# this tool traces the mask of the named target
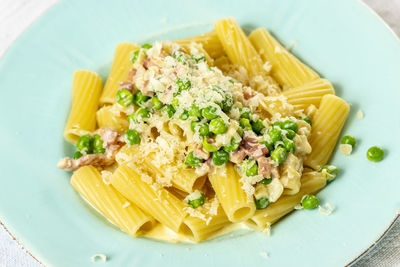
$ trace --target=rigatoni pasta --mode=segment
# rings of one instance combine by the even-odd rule
[[[232,17],[215,22],[213,31],[177,41],[159,41],[139,47],[130,43],[118,44],[110,72],[104,89],[98,75],[88,71],[79,71],[74,74],[72,108],[65,132],[65,139],[77,145],[74,157],[61,159],[57,165],[61,169],[74,172],[70,182],[82,196],[105,217],[132,236],[141,236],[174,242],[181,241],[200,242],[245,225],[262,232],[297,206],[307,209],[316,208],[319,202],[315,194],[334,178],[338,169],[334,166],[325,166],[334,148],[349,111],[349,104],[335,95],[333,86],[283,48],[265,29],[258,29],[248,37]]]
[[[79,70],[74,72],[73,76],[72,95],[72,107],[64,131],[64,137],[69,143],[75,144],[81,136],[96,129],[96,113],[99,103],[99,98],[102,88],[102,80],[100,76],[93,72],[85,70]]]
[[[269,62],[272,66],[271,71],[272,76],[283,86],[291,88],[304,85],[304,84],[320,77],[319,75],[309,67],[304,64],[288,51],[264,28],[260,28],[255,30],[249,35],[249,39],[264,60]]]
[[[132,69],[132,65],[131,58],[133,57],[133,53],[141,47],[131,43],[121,43],[117,45],[114,53],[114,57],[110,73],[107,80],[102,93],[100,100],[100,105],[109,104],[115,104],[115,96],[119,88],[119,83],[127,79],[128,72]]]
[[[71,184],[81,195],[84,199],[94,207],[109,220],[131,236],[137,236],[151,229],[155,224],[155,220],[135,205],[131,203],[109,184],[104,183],[101,173],[97,169],[92,166],[84,166],[74,173],[71,179]]]

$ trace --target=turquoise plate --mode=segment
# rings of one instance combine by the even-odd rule
[[[0,142],[2,151],[0,197],[0,219],[23,245],[45,265],[64,266],[211,266],[338,266],[348,264],[377,240],[395,217],[400,204],[400,180],[397,171],[400,160],[400,143],[397,139],[400,131],[399,109],[400,89],[399,84],[400,56],[400,43],[386,25],[359,0],[281,1],[215,1],[211,0],[193,1],[129,1],[84,1],[72,0],[59,3],[33,24],[6,53],[0,63]],[[71,102],[72,72],[77,69],[88,69],[98,72],[105,80],[109,70],[115,45],[123,41],[145,42],[160,39],[174,39],[210,31],[214,20],[232,15],[246,30],[262,26],[269,28],[285,45],[296,40],[293,52],[334,84],[338,94],[352,104],[350,116],[343,133],[354,135],[360,141],[353,154],[347,158],[336,151],[331,162],[340,167],[340,176],[319,194],[323,203],[332,203],[337,209],[328,217],[315,211],[297,211],[274,226],[270,238],[258,233],[237,233],[199,244],[168,244],[140,238],[135,239],[118,230],[85,204],[69,184],[70,174],[56,169],[58,159],[72,153],[72,148],[63,140],[62,133]],[[369,162],[365,156],[367,147],[378,145],[386,149],[386,158],[380,163]],[[108,255],[107,263],[92,263],[90,257],[96,253]],[[355,117],[359,108],[365,112],[365,118],[360,120]],[[262,256],[266,252],[270,257]]]

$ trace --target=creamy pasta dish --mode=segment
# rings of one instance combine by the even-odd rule
[[[116,48],[110,73],[103,88],[101,76],[85,69],[74,72],[72,90],[72,106],[64,133],[65,139],[76,146],[75,155],[59,160],[58,168],[73,172],[71,184],[88,203],[119,228],[132,236],[141,236],[173,242],[184,241],[199,242],[239,228],[249,228],[260,232],[268,230],[272,224],[296,208],[313,209],[320,203],[315,194],[337,175],[337,167],[327,164],[349,112],[349,105],[336,95],[330,82],[322,78],[288,51],[264,28],[256,29],[247,37],[233,18],[216,21],[212,32],[174,41],[160,41],[140,46],[130,43],[121,43]]]

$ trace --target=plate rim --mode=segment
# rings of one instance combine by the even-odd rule
[[[3,53],[0,57],[0,63],[6,60],[11,53],[14,48],[16,43],[20,41],[34,25],[40,23],[46,16],[49,13],[63,3],[68,2],[67,0],[60,0],[52,4],[48,7],[42,11],[42,13],[26,26],[7,48],[5,49]],[[376,241],[375,241],[359,255],[351,261],[345,265],[346,267],[352,265],[362,258],[377,246],[380,242],[386,236],[389,231],[395,224],[400,222],[400,208],[395,215],[393,219],[385,228],[384,232],[380,234]],[[28,247],[15,236],[19,235],[16,229],[11,230],[8,228],[13,228],[12,226],[8,227],[5,222],[8,219],[4,218],[0,218],[0,224],[1,226],[18,246],[20,248],[28,255],[33,258],[36,262],[43,266],[47,266],[38,257],[33,254]],[[362,0],[351,0],[358,4],[361,8],[365,8],[370,14],[374,16],[377,23],[379,22],[382,25],[390,32],[392,37],[395,39],[400,51],[400,36],[396,34],[386,21],[370,6]],[[29,244],[28,246],[33,246],[33,244]]]

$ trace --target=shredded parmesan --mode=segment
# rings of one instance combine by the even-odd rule
[[[104,170],[102,170],[101,173],[103,183],[107,185],[111,184],[111,179],[110,181],[112,174],[112,172]]]
[[[356,115],[358,119],[363,119],[364,115],[363,111],[360,109],[359,111],[358,109],[357,115]]]
[[[319,213],[327,216],[331,214],[333,212],[334,208],[333,204],[327,203],[326,204],[322,206],[320,205],[318,208]]]
[[[352,152],[352,146],[349,144],[340,144],[340,146],[339,147],[342,154],[348,156],[346,155],[350,155]]]
[[[103,254],[95,254],[91,256],[91,257],[92,262],[96,262],[99,258],[100,259],[104,262],[108,261],[107,260],[107,256]]]
[[[269,257],[268,253],[266,251],[262,251],[261,253],[260,251],[260,256],[266,259],[270,258]]]

